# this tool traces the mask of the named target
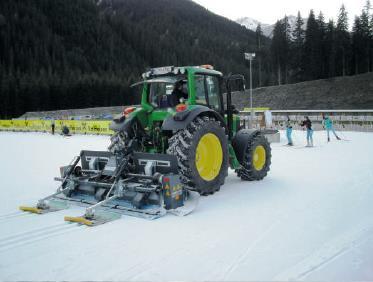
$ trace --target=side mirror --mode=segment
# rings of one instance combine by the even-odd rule
[[[239,114],[239,110],[237,109],[235,105],[232,104],[231,106],[232,114]],[[226,110],[225,112],[227,115],[228,111],[228,110]]]
[[[226,82],[227,90],[229,89],[230,92],[241,92],[245,91],[246,87],[245,86],[245,79],[243,75],[231,75],[226,78]]]
[[[237,109],[235,105],[232,104],[231,106],[232,110],[232,113],[235,114],[239,114],[239,110]]]
[[[242,80],[238,80],[238,91],[243,92],[244,92],[246,88],[245,86],[245,82],[243,78]]]

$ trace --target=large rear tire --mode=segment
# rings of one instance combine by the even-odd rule
[[[202,195],[207,195],[212,194],[220,189],[220,186],[224,184],[224,181],[228,173],[228,146],[225,131],[218,121],[211,117],[203,116],[205,117],[198,117],[189,124],[186,128],[175,133],[169,140],[169,147],[167,151],[170,154],[176,155],[178,159],[178,163],[181,174],[181,179],[184,185],[189,189],[197,191]]]
[[[252,136],[248,141],[247,149],[244,154],[242,165],[241,169],[236,170],[238,176],[243,180],[247,181],[251,181],[262,180],[267,174],[270,169],[271,159],[271,148],[269,143],[265,137],[261,134],[257,134]]]

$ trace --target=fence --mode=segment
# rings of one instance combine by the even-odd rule
[[[58,132],[62,131],[63,126],[67,126],[72,134],[89,134],[110,135],[114,132],[109,129],[110,121],[102,121],[96,120],[92,121],[80,120],[55,120],[55,131]],[[51,132],[51,120],[0,120],[0,131],[8,131],[31,132]]]
[[[344,131],[350,131],[373,132],[373,110],[311,110],[307,111],[299,110],[284,110],[282,111],[272,111],[272,123],[274,128],[279,129],[284,129],[287,116],[289,116],[294,129],[300,129],[300,122],[304,119],[304,115],[309,117],[313,123],[314,130],[322,130],[322,114],[326,114],[333,120],[334,126],[337,130]],[[110,135],[114,132],[109,129],[111,121],[105,120],[55,120],[55,129],[57,132],[61,131],[63,126],[67,126],[72,134],[91,134]],[[18,120],[0,120],[0,131],[42,132],[51,132],[51,120]],[[254,120],[254,127],[259,128],[264,126],[264,110],[256,109]],[[250,119],[250,111],[242,111],[239,113],[242,127],[247,127]]]
[[[279,129],[284,129],[287,116],[289,116],[292,125],[294,129],[301,129],[300,122],[304,120],[304,116],[308,116],[312,122],[314,130],[323,130],[322,123],[322,114],[329,116],[333,122],[335,129],[342,131],[350,131],[373,132],[373,110],[297,110],[272,110],[272,123],[274,128]],[[254,120],[254,125],[257,129],[263,126],[264,116],[263,111],[257,111]],[[241,121],[241,126],[246,127],[250,118],[250,111],[240,111]]]

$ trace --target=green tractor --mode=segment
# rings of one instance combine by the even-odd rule
[[[268,141],[260,131],[253,129],[241,129],[238,112],[230,101],[232,92],[245,90],[244,77],[240,75],[231,75],[226,77],[208,65],[203,66],[154,68],[143,74],[143,81],[132,85],[141,89],[141,106],[126,108],[121,116],[115,118],[110,127],[114,131],[108,151],[83,151],[67,166],[61,168],[61,177],[55,178],[62,183],[55,193],[39,201],[36,207],[21,206],[21,210],[40,214],[67,208],[65,201],[88,205],[83,217],[66,217],[64,220],[92,226],[117,218],[111,211],[150,218],[157,218],[169,211],[179,215],[186,215],[195,208],[195,204],[187,205],[200,195],[209,195],[219,190],[228,174],[228,167],[234,170],[242,180],[250,181],[263,179],[269,171],[271,162],[271,149]],[[101,212],[95,212],[99,207]]]
[[[203,195],[212,194],[220,189],[223,184],[228,172],[228,166],[236,171],[237,175],[243,180],[260,180],[264,178],[269,170],[271,161],[271,152],[270,145],[260,131],[252,129],[240,129],[240,119],[231,101],[232,86],[244,91],[244,77],[240,75],[231,76],[224,78],[221,72],[215,70],[208,65],[194,67],[166,67],[153,69],[143,74],[144,80],[134,86],[142,85],[142,92],[141,107],[128,109],[126,113],[128,127],[134,127],[131,137],[135,137],[138,147],[143,151],[154,153],[169,154],[177,156],[182,183],[188,189],[196,191]],[[121,135],[120,129],[117,134]],[[113,129],[118,130],[115,125]]]

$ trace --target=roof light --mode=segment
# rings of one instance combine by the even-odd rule
[[[125,108],[123,112],[124,117],[125,116],[129,116],[128,115],[136,110],[136,107],[127,107],[129,108]]]
[[[213,70],[215,68],[211,65],[207,64],[199,66],[202,68]]]

